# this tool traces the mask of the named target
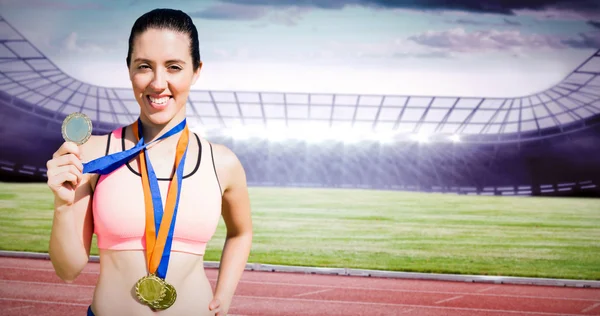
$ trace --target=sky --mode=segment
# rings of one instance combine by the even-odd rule
[[[182,10],[192,16],[199,33],[201,58],[204,64],[200,78],[192,89],[210,90],[351,93],[456,96],[513,97],[539,92],[559,82],[600,47],[600,2],[593,0],[478,1],[468,0],[447,1],[443,0],[416,1],[412,0],[303,0],[207,0],[193,1],[171,0],[167,7]],[[66,73],[88,83],[109,87],[131,87],[125,62],[129,33],[136,18],[149,10],[167,5],[165,1],[112,0],[98,1],[38,0],[0,0],[0,15]]]

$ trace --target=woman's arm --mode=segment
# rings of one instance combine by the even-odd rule
[[[56,273],[62,280],[69,283],[75,280],[88,263],[93,232],[93,219],[91,205],[92,188],[90,181],[93,177],[88,174],[82,174],[82,161],[91,160],[85,158],[98,156],[99,138],[94,136],[84,145],[78,146],[73,143],[64,143],[47,163],[48,186],[54,194],[54,212],[49,245],[49,255]]]
[[[251,248],[252,238],[252,227],[250,203],[245,172],[241,163],[235,154],[225,146],[219,145],[213,145],[217,173],[224,191],[222,201],[222,214],[227,230],[226,238],[221,258],[218,278],[215,290],[214,300],[209,307],[220,306],[216,315],[226,315],[229,309],[236,288],[245,268]]]
[[[74,281],[85,267],[88,262],[93,232],[93,226],[90,194],[91,190],[88,177],[83,177],[83,179],[76,189],[75,198],[75,202],[71,205],[62,205],[55,200],[55,207],[49,246],[49,252],[50,258],[56,273],[63,281],[70,283]]]

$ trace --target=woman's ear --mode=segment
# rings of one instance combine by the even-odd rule
[[[129,76],[131,82],[132,80],[132,79],[130,67],[129,63],[129,59],[127,56],[126,61],[126,66],[128,71],[127,72]]]
[[[195,84],[200,74],[201,69],[203,65],[203,64],[200,60],[198,68],[194,73],[192,83],[193,86]]]

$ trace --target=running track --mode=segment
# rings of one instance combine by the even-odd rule
[[[319,315],[387,315],[496,316],[503,315],[518,316],[557,315],[600,315],[600,288],[580,288],[453,282],[324,275],[245,271],[230,310],[229,316],[256,315],[266,316],[275,315],[300,315],[304,316]],[[57,278],[49,260],[2,257],[0,261],[0,316],[23,315],[84,315],[91,299],[99,269],[98,263],[90,263],[74,284],[66,284]],[[207,275],[214,287],[217,274],[217,269],[206,268]]]

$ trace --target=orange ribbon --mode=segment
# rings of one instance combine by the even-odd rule
[[[147,265],[149,273],[155,274],[160,264],[163,254],[177,201],[177,196],[179,190],[176,171],[170,182],[165,207],[158,234],[156,236],[153,202],[148,175],[148,171],[144,149],[139,156],[139,161],[138,165],[142,179],[144,194],[146,220],[145,224],[146,254]],[[189,130],[186,124],[182,132],[177,144],[174,170],[176,170],[187,148],[189,137]],[[140,139],[138,131],[138,120],[133,125],[133,131],[137,142]]]

